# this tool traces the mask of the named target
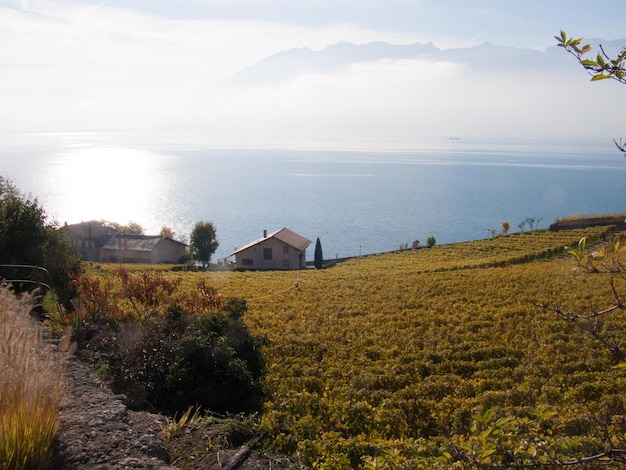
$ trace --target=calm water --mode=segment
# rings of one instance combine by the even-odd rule
[[[514,232],[519,222],[528,217],[542,218],[539,227],[546,227],[557,217],[587,213],[626,212],[626,162],[610,140],[601,142],[499,142],[435,139],[423,142],[409,150],[341,151],[315,150],[223,149],[189,146],[122,144],[98,134],[80,134],[6,139],[0,145],[0,174],[13,180],[21,191],[36,196],[49,215],[61,224],[100,219],[126,223],[132,220],[143,225],[148,233],[157,233],[164,224],[187,238],[196,221],[211,220],[216,224],[220,246],[215,258],[227,257],[237,248],[261,236],[264,228],[271,232],[286,226],[314,241],[320,237],[326,258],[389,251],[417,239],[423,242],[432,234],[440,244],[489,237],[488,229],[500,229],[503,220],[509,221]],[[308,259],[313,258],[313,247],[309,248]]]

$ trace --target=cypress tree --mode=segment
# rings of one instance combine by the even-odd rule
[[[323,265],[323,256],[321,243],[319,238],[318,236],[316,243],[314,257],[314,265],[316,269],[321,269]]]

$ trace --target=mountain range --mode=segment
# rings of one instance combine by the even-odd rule
[[[561,48],[555,45],[544,50],[495,45],[488,43],[466,48],[441,49],[430,43],[418,43],[403,45],[375,42],[364,44],[355,44],[348,42],[339,42],[318,51],[306,47],[290,49],[276,53],[257,63],[241,70],[228,83],[237,86],[269,85],[289,80],[304,74],[330,74],[348,65],[388,60],[412,60],[462,63],[472,68],[487,70],[514,70],[519,69],[532,70],[556,67],[571,66],[573,61]],[[620,51],[626,45],[626,40],[607,41],[599,39],[591,39],[584,42],[591,44],[595,51],[600,43],[609,55]]]

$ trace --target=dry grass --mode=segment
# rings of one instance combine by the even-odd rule
[[[170,443],[174,437],[181,432],[184,427],[188,425],[196,424],[202,419],[202,415],[200,414],[201,408],[199,407],[189,407],[185,413],[179,418],[176,416],[172,419],[166,417],[165,423],[159,423],[162,433],[161,435],[163,440],[166,444]]]
[[[0,287],[0,469],[38,469],[51,467],[55,454],[55,444],[58,425],[58,413],[62,390],[64,363],[50,346],[44,347],[42,340],[42,326],[32,319],[29,314],[34,301],[31,296],[16,297],[5,285]]]

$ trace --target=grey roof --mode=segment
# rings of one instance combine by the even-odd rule
[[[111,237],[108,242],[104,245],[103,249],[114,250],[148,251],[148,252],[152,251],[161,240],[166,239],[164,236],[128,235],[125,234],[121,235],[116,235]],[[175,240],[170,240],[170,242],[184,244]]]
[[[249,248],[269,239],[274,238],[289,246],[301,251],[304,251],[312,242],[308,239],[286,228],[281,229],[272,233],[267,236],[256,240],[240,248],[231,254],[233,255]]]

